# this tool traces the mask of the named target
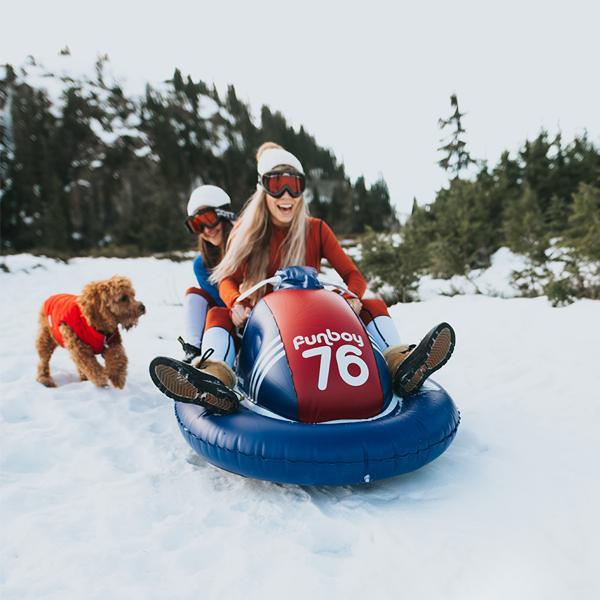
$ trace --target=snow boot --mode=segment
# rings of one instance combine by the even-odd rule
[[[196,404],[218,413],[229,414],[236,412],[239,408],[239,398],[233,389],[236,379],[234,372],[225,362],[209,360],[212,348],[201,357],[194,359],[195,366],[167,357],[157,357],[150,363],[150,374],[154,383],[164,394],[173,399],[180,402]]]
[[[201,355],[201,349],[191,344],[185,342],[181,336],[177,338],[180,343],[185,354],[182,360],[184,363],[191,364],[193,360]]]
[[[455,343],[455,332],[448,323],[440,323],[425,336],[418,345],[402,346],[393,346],[383,351],[393,380],[393,389],[396,394],[403,397],[415,394],[430,375],[442,367],[449,359],[454,349]]]

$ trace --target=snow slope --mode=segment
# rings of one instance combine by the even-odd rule
[[[245,479],[211,467],[193,453],[178,432],[171,403],[154,388],[147,374],[147,363],[157,354],[179,354],[175,339],[182,329],[181,293],[193,282],[190,262],[177,263],[154,259],[76,259],[67,264],[21,254],[6,259],[10,273],[1,272],[0,425],[1,507],[0,598],[17,599],[307,598],[591,599],[599,597],[600,587],[593,570],[600,560],[600,485],[597,462],[600,455],[599,302],[579,301],[565,308],[551,308],[545,299],[504,299],[479,296],[431,297],[425,302],[392,307],[391,313],[407,341],[418,340],[436,321],[448,320],[458,333],[456,354],[436,378],[453,395],[463,415],[456,440],[442,457],[419,471],[362,487],[313,487],[285,486]],[[65,350],[58,349],[52,362],[58,389],[45,389],[34,381],[36,357],[33,345],[39,305],[52,292],[78,292],[85,282],[118,273],[130,276],[149,313],[123,338],[131,361],[126,389],[100,389],[79,380]]]

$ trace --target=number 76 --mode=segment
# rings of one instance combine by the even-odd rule
[[[344,344],[339,347],[335,354],[338,371],[343,381],[349,385],[356,387],[363,385],[367,380],[369,376],[369,370],[365,361],[361,358],[362,352],[358,347],[350,344]],[[332,352],[331,347],[326,345],[312,348],[302,351],[302,357],[307,358],[317,356],[321,357],[317,387],[322,391],[326,389],[328,385],[331,357]],[[359,373],[353,376],[349,371],[349,366],[353,364],[359,367]]]

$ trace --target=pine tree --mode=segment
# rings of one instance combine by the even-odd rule
[[[348,233],[352,231],[355,216],[353,206],[353,195],[351,186],[346,181],[335,186],[332,193],[332,197],[329,209],[329,214],[328,223],[337,234]]]
[[[5,176],[10,185],[6,187],[1,206],[2,214],[2,239],[5,247],[16,250],[24,250],[34,248],[45,242],[42,204],[45,190],[43,178],[43,169],[53,162],[54,156],[52,138],[55,126],[55,118],[50,112],[50,103],[45,93],[35,89],[26,84],[14,80],[8,84],[7,92],[11,98],[10,130],[11,150],[4,168]]]
[[[327,209],[327,205],[321,198],[318,187],[314,187],[312,191],[312,196],[310,201],[309,206],[310,215],[317,218],[328,220]]]
[[[449,118],[445,119],[439,119],[438,124],[442,131],[448,127],[451,128],[451,134],[440,141],[444,144],[437,149],[446,155],[437,162],[441,167],[456,179],[460,177],[461,171],[476,163],[471,157],[469,153],[466,149],[466,143],[462,137],[466,131],[463,127],[462,120],[466,113],[461,113],[459,109],[458,100],[456,94],[452,94],[450,100],[453,111]]]
[[[68,212],[64,196],[61,189],[60,181],[57,175],[50,172],[46,172],[43,177],[43,195],[44,199],[43,210],[44,238],[40,245],[49,249],[65,252],[69,250],[71,240],[69,218]]]
[[[385,286],[391,286],[393,291],[386,299],[388,303],[403,302],[409,302],[415,299],[419,274],[420,258],[414,247],[407,247],[403,244],[396,243],[386,235],[378,234],[369,229],[367,234],[361,238],[362,257],[360,263],[361,268],[368,277],[371,287],[378,291],[385,292]]]
[[[510,248],[515,252],[528,255],[536,261],[544,262],[545,258],[544,252],[548,245],[548,241],[542,213],[537,194],[527,183],[521,197],[510,203],[505,212],[504,228],[506,240]]]
[[[370,225],[373,221],[372,214],[372,206],[370,202],[365,183],[364,177],[360,176],[356,181],[353,187],[352,198],[352,233],[364,233],[366,225]]]
[[[556,177],[553,177],[553,161],[549,155],[553,148],[553,143],[549,140],[546,132],[542,131],[533,141],[526,141],[524,146],[519,153],[519,157],[522,164],[521,169],[523,184],[535,193],[541,213],[545,215],[549,207],[552,195],[556,188]]]
[[[600,188],[581,183],[578,191],[573,196],[573,204],[564,238],[563,243],[573,248],[577,256],[585,260],[600,262]]]
[[[385,231],[398,227],[398,220],[392,206],[388,188],[384,179],[381,177],[369,188],[369,201],[371,205],[371,219],[368,225],[375,231]]]

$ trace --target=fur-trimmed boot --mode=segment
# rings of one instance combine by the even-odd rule
[[[455,332],[448,323],[440,323],[425,336],[418,345],[398,345],[387,348],[383,353],[392,376],[394,393],[403,397],[416,393],[430,375],[439,369],[449,360],[455,345]]]
[[[164,394],[177,401],[196,404],[220,413],[229,414],[237,411],[239,407],[239,398],[233,389],[236,383],[236,375],[225,361],[208,359],[213,350],[208,350],[203,356],[195,358],[191,365],[168,357],[157,357],[150,363],[150,374],[154,383]]]
[[[219,360],[212,360],[201,356],[191,360],[191,366],[201,371],[217,378],[226,386],[231,389],[235,386],[237,379],[235,373],[226,362]]]

